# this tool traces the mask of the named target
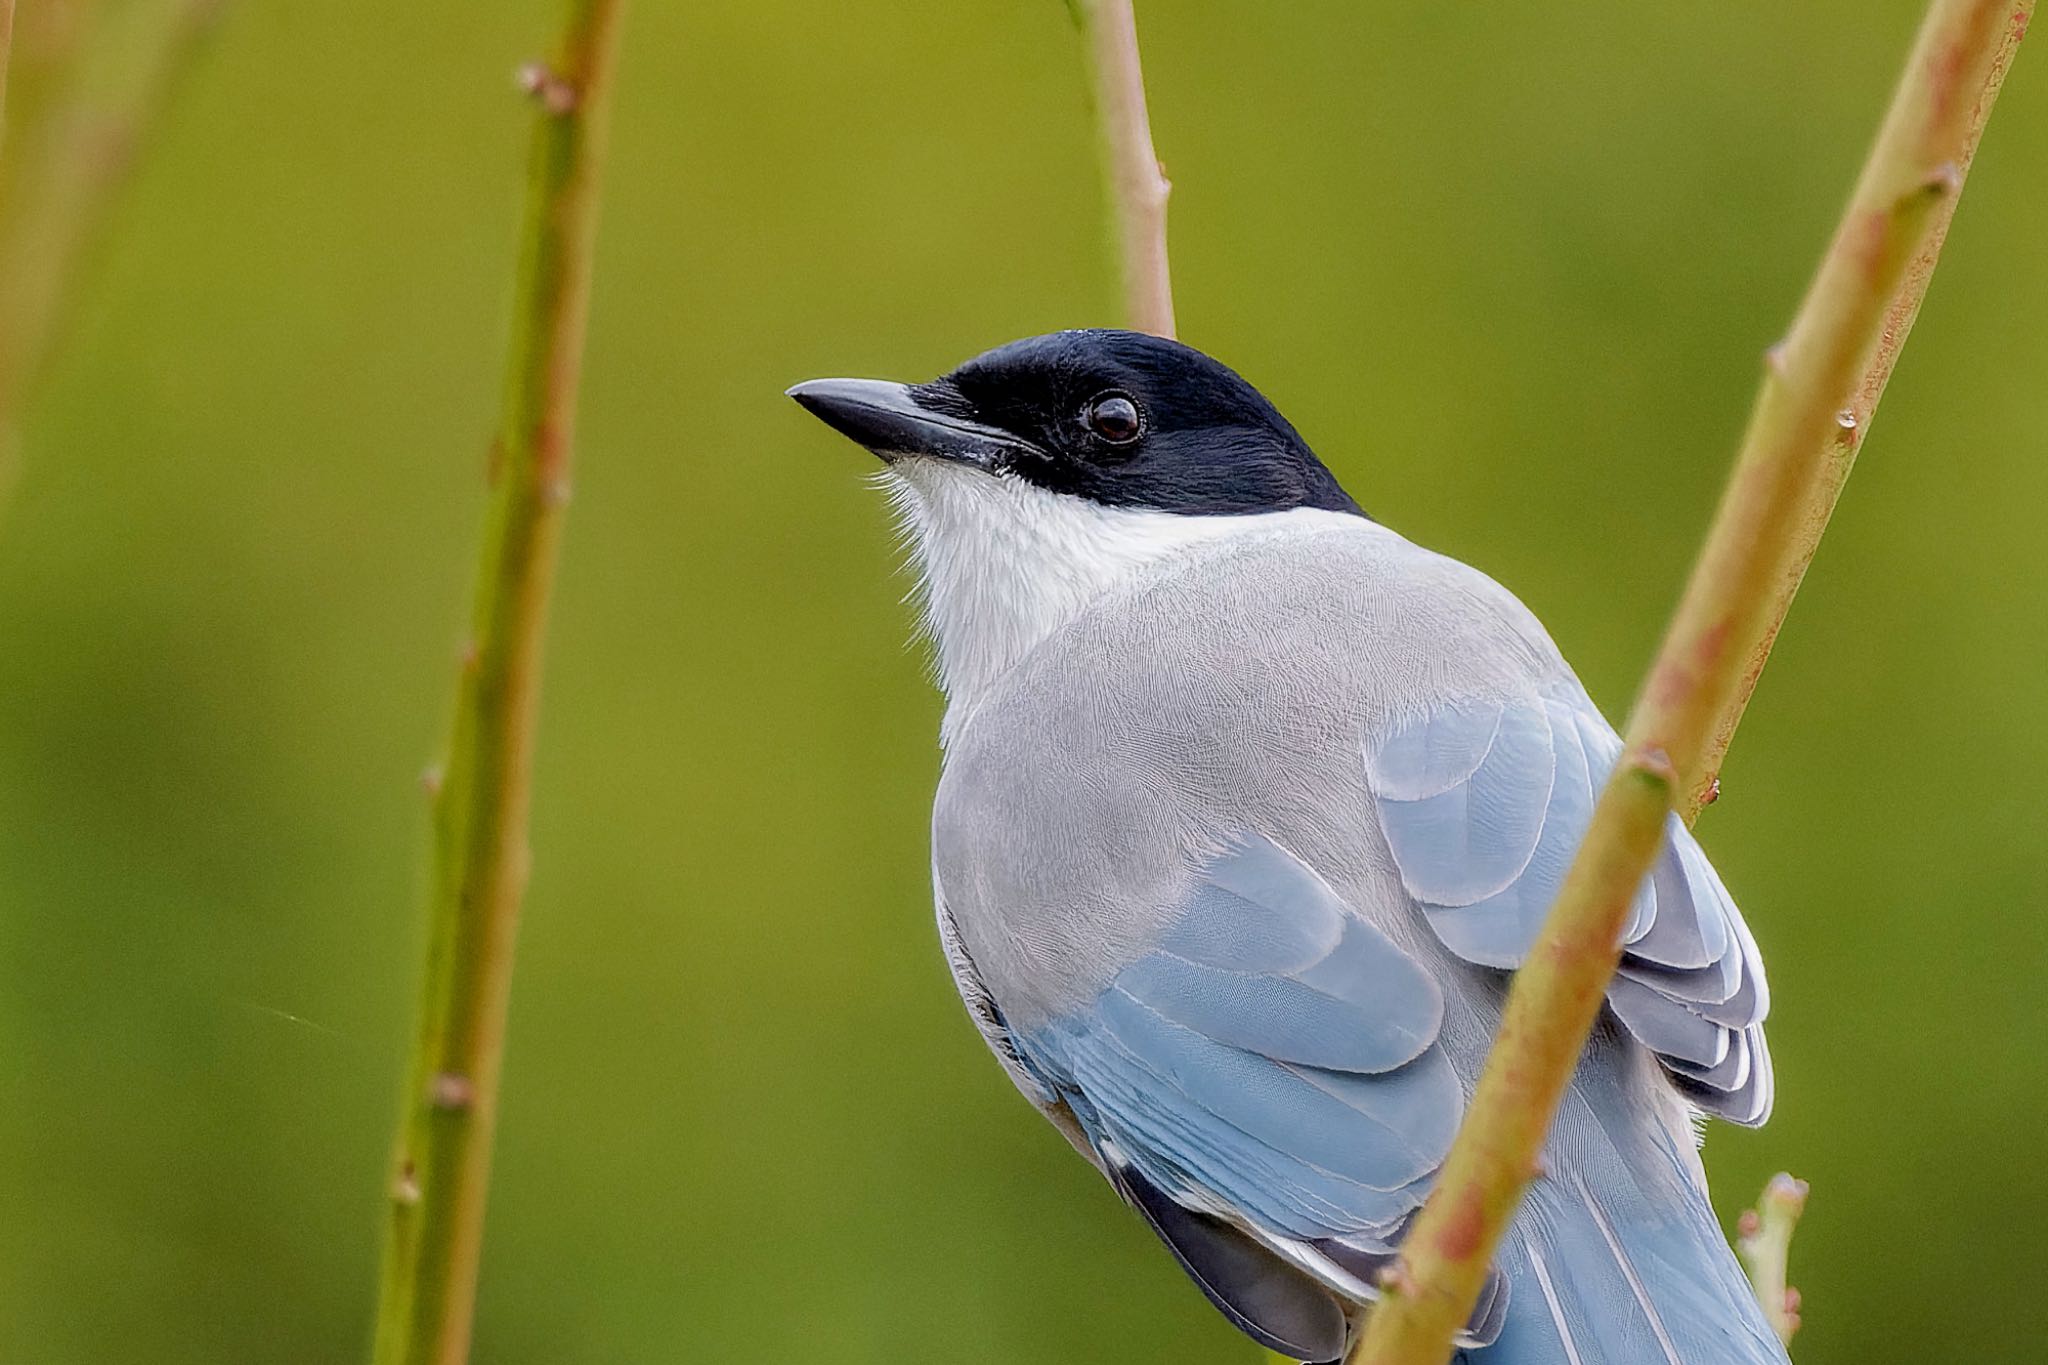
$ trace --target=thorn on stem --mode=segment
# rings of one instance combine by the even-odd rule
[[[445,772],[441,764],[430,764],[422,772],[419,780],[422,789],[430,797],[437,797],[442,791],[445,779]]]
[[[545,63],[536,60],[521,65],[516,72],[516,81],[522,92],[534,98],[549,115],[562,116],[574,110],[578,102],[578,92],[574,86]]]
[[[451,1072],[440,1072],[434,1076],[430,1085],[429,1098],[435,1108],[451,1112],[461,1112],[469,1109],[474,1100],[474,1084],[467,1076]]]
[[[1786,356],[1788,342],[1784,338],[1766,348],[1763,354],[1765,368],[1772,376],[1783,379],[1787,369]]]
[[[394,1182],[391,1193],[394,1200],[403,1205],[413,1205],[418,1203],[421,1195],[414,1164],[408,1157],[402,1164],[397,1178]]]
[[[571,481],[566,478],[559,478],[548,481],[543,487],[542,497],[545,504],[551,507],[565,506],[570,500],[573,492]]]
[[[1939,166],[1922,182],[1921,191],[1933,197],[1944,197],[1958,194],[1962,186],[1962,176],[1959,166],[1953,161],[1946,161]]]
[[[457,657],[462,674],[470,674],[476,671],[480,658],[480,647],[472,636],[464,640]]]
[[[1753,1238],[1760,1234],[1762,1227],[1760,1214],[1753,1208],[1743,1210],[1738,1219],[1737,1230],[1740,1237]]]
[[[1708,785],[1701,797],[1701,807],[1713,805],[1721,796],[1721,782],[1717,774],[1709,779]]]
[[[1386,1293],[1397,1295],[1412,1293],[1415,1287],[1413,1278],[1402,1260],[1396,1259],[1381,1268],[1377,1277],[1378,1286]]]

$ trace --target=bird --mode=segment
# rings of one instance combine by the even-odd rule
[[[1186,344],[1140,332],[1081,328],[1003,344],[926,383],[820,378],[787,390],[800,406],[882,459],[880,480],[904,528],[945,703],[930,844],[939,942],[970,1017],[1010,1080],[1145,1221],[1216,1310],[1259,1345],[1312,1365],[1340,1360],[1357,1336],[1443,1163],[1498,1025],[1510,976],[1526,958],[1623,744],[1533,613],[1485,573],[1411,542],[1366,514],[1273,403],[1231,368]],[[1773,1106],[1766,979],[1756,942],[1714,868],[1675,814],[1627,918],[1619,967],[1521,1206],[1454,1349],[1470,1365],[1783,1365],[1786,1360],[1712,1211],[1698,1150],[1704,1118],[1759,1126]]]

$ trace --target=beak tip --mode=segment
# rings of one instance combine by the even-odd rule
[[[908,386],[890,381],[830,378],[809,380],[789,387],[785,394],[832,429],[887,461],[907,456],[925,456],[988,468],[997,450],[1015,442],[1008,434],[976,423],[945,416],[925,408]]]

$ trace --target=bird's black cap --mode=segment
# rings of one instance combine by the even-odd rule
[[[1363,514],[1285,418],[1250,384],[1223,364],[1190,347],[1148,334],[1110,330],[1074,330],[1021,340],[983,354],[936,381],[909,386],[862,380],[822,380],[796,386],[789,394],[831,426],[886,458],[921,456],[965,463],[1108,506],[1142,508],[1192,515],[1239,515],[1305,508]]]

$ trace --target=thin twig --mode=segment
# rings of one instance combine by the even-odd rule
[[[4,150],[4,140],[6,121],[6,100],[7,74],[12,51],[12,43],[15,0],[0,0],[0,150]]]
[[[1655,854],[1677,793],[1705,789],[1727,714],[1768,646],[1789,572],[1810,557],[1825,523],[1823,489],[1869,416],[1853,408],[1866,367],[1884,345],[1885,324],[1924,251],[2005,71],[2000,57],[2024,30],[2033,0],[1934,0],[1850,205],[1786,340],[1770,352],[1764,381],[1728,489],[1626,732],[1626,752],[1599,799],[1585,839],[1540,935],[1513,981],[1499,1034],[1436,1187],[1402,1246],[1401,1260],[1352,1355],[1354,1365],[1440,1365],[1473,1307],[1489,1264],[1537,1164],[1543,1139],[1604,999],[1629,905]]]
[[[1744,1212],[1739,1220],[1737,1251],[1747,1271],[1754,1293],[1780,1342],[1788,1345],[1801,1325],[1801,1296],[1788,1282],[1789,1246],[1810,1192],[1807,1183],[1780,1172],[1768,1182],[1755,1208]]]
[[[458,1365],[468,1355],[516,929],[528,864],[528,814],[544,622],[568,491],[572,434],[585,327],[607,106],[623,0],[569,0],[566,24],[551,62],[526,67],[519,78],[537,105],[502,426],[491,459],[494,488],[476,591],[471,640],[464,654],[446,766],[434,780],[435,869],[430,904],[431,938],[417,1038],[389,1190],[389,1213],[374,1356],[377,1365]]]
[[[1996,25],[1998,33],[1988,72],[1972,86],[1964,83],[1968,74],[1958,68],[1962,53],[1954,47],[1928,56],[1944,65],[1914,91],[1901,88],[1856,192],[1854,203],[1878,204],[1886,187],[1875,182],[1886,139],[1897,141],[1896,154],[1911,155],[1911,139],[1924,136],[1936,114],[1952,136],[1955,107],[1907,109],[1906,98],[1947,101],[1968,100],[1968,120],[1958,144],[1951,141],[1954,190],[1933,202],[1922,241],[1888,303],[1880,333],[1863,360],[1861,376],[1843,410],[1845,421],[1827,443],[1827,465],[1808,491],[1800,516],[1806,530],[1778,585],[1767,623],[1733,694],[1724,703],[1711,744],[1698,770],[1687,772],[1682,814],[1689,825],[1717,794],[1720,765],[1759,678],[1773,641],[1790,607],[1859,452],[1899,354],[1919,312],[1985,124],[2034,9],[2033,0],[2007,6],[1991,4],[1978,7],[1971,22]]]
[[[129,4],[70,16],[24,14],[22,70],[14,83],[6,163],[0,166],[0,505],[4,503],[14,475],[21,408],[41,378],[70,312],[69,303],[99,246],[148,136],[155,130],[219,10],[221,0],[136,0]],[[46,51],[28,52],[30,19],[43,26]]]
[[[1152,143],[1132,0],[1069,0],[1083,36],[1089,70],[1108,213],[1128,326],[1170,338],[1175,332],[1166,235],[1166,214],[1170,185],[1163,174]]]

